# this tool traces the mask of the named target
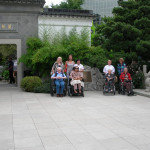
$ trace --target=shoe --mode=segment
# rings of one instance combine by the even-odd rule
[[[63,97],[63,94],[60,94],[60,97]]]
[[[58,95],[57,93],[57,97],[60,97],[59,93]]]

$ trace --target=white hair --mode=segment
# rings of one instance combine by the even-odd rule
[[[58,67],[57,70],[62,70],[62,68],[60,67]]]

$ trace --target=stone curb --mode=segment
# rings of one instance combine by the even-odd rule
[[[147,94],[142,92],[136,91],[134,91],[135,94],[146,97],[150,98],[150,94]]]

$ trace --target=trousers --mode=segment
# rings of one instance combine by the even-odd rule
[[[59,94],[63,94],[63,89],[64,91],[65,84],[63,80],[55,80],[56,89],[56,93]]]

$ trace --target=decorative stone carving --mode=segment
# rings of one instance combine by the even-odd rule
[[[92,68],[88,66],[84,66],[85,70],[85,72],[91,72],[91,74],[92,82],[85,82],[85,88],[84,86],[85,91],[95,91],[95,90],[99,91],[103,90],[103,87],[104,81],[102,73],[100,72],[98,68]]]

